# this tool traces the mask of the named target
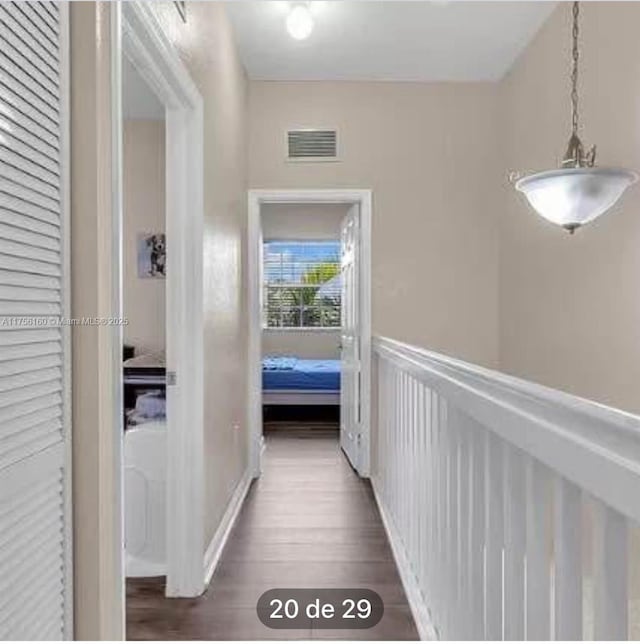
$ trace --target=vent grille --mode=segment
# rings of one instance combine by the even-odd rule
[[[311,160],[335,160],[337,157],[337,131],[329,129],[306,129],[302,130],[291,130],[287,132],[288,152],[288,159]]]

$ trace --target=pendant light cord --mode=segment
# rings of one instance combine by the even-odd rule
[[[575,1],[572,8],[573,18],[573,26],[572,33],[573,45],[572,56],[573,64],[571,76],[572,90],[571,94],[572,110],[572,129],[573,135],[577,136],[579,127],[578,92],[579,68],[579,10],[579,2]]]
[[[595,159],[596,151],[594,146],[586,153],[578,134],[580,117],[579,112],[579,96],[578,92],[580,52],[579,51],[579,26],[580,6],[578,0],[572,3],[572,58],[571,81],[572,127],[572,132],[566,152],[562,162],[562,167],[572,168],[593,167],[595,163]]]

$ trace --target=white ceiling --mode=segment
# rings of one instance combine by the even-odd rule
[[[165,111],[163,105],[133,65],[127,58],[123,56],[122,69],[122,92],[123,118],[128,119],[141,119],[164,120],[165,116]]]
[[[236,33],[242,59],[250,77],[259,80],[348,80],[471,81],[499,80],[507,71],[553,10],[557,2],[545,1],[504,1],[500,2],[428,0],[399,0],[361,1],[345,0],[317,1],[310,3],[315,16],[315,29],[306,41],[296,41],[286,32],[285,21],[291,3],[283,0],[232,1],[226,2]]]

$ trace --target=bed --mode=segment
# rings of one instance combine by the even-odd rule
[[[263,359],[262,372],[263,405],[340,405],[340,360],[300,359],[294,357],[272,356]]]

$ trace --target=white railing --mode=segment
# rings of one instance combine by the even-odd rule
[[[630,525],[640,519],[640,418],[584,400],[380,337],[374,341],[372,481],[422,638],[495,640],[504,639],[627,639],[629,618],[628,547]]]

